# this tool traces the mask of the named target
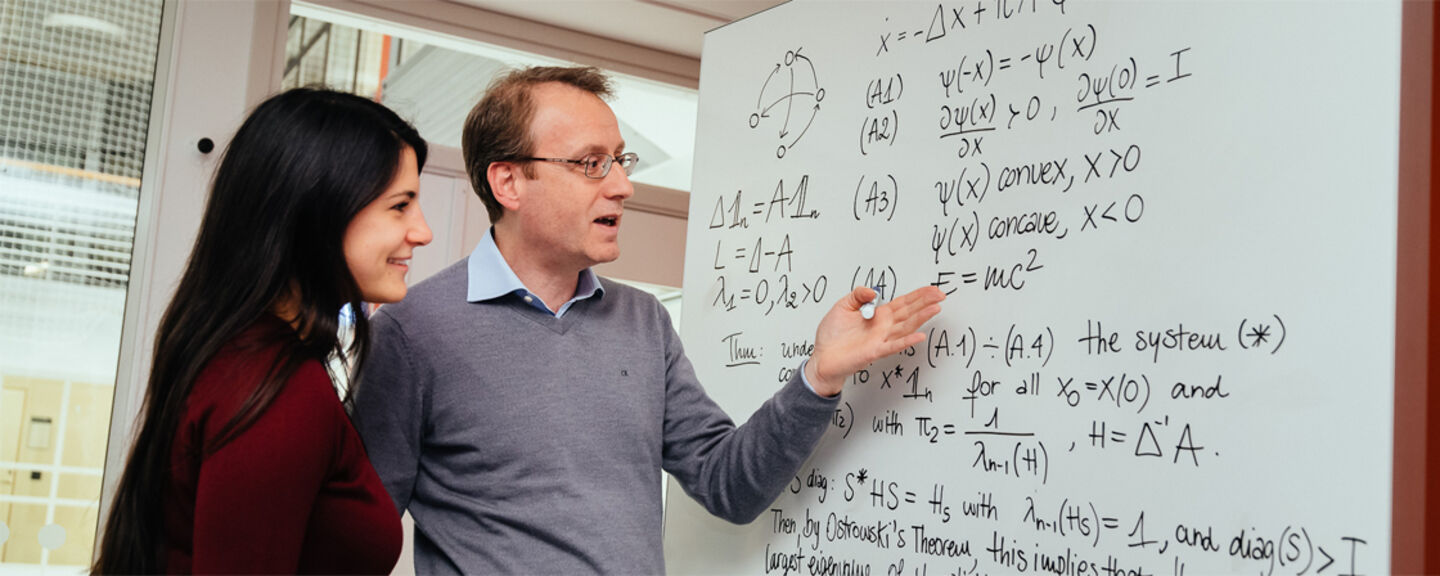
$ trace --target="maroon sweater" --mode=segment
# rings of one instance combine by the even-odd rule
[[[307,360],[287,381],[283,388],[254,424],[217,450],[213,448],[217,435],[263,378],[278,350],[274,338],[295,338],[289,326],[269,316],[247,329],[207,364],[192,389],[173,445],[170,484],[163,503],[166,535],[165,570],[171,573],[389,573],[399,557],[403,537],[398,513],[372,467],[321,363]]]

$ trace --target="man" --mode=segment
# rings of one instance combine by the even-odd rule
[[[825,430],[846,377],[872,361],[924,340],[916,329],[939,311],[940,291],[927,287],[879,307],[868,321],[857,310],[876,295],[866,287],[848,295],[820,322],[813,355],[795,377],[738,429],[704,392],[660,303],[646,293],[597,277],[590,267],[619,257],[618,234],[625,200],[634,194],[627,175],[637,159],[626,151],[617,120],[602,98],[609,95],[608,78],[593,68],[530,68],[497,80],[467,118],[462,144],[468,172],[494,226],[470,256],[414,287],[404,302],[384,307],[373,319],[374,347],[356,394],[354,416],[373,463],[400,511],[409,510],[415,521],[415,566],[417,573],[663,573],[660,469],[664,469],[711,512],[735,523],[749,522],[765,510],[809,454]]]

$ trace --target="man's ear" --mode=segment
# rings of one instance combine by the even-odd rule
[[[487,169],[487,179],[498,203],[507,211],[515,211],[520,207],[524,175],[520,172],[521,167],[515,164],[507,162],[492,162]]]

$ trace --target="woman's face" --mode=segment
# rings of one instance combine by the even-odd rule
[[[416,156],[409,147],[403,149],[396,176],[381,195],[360,211],[348,225],[343,242],[343,249],[347,264],[360,289],[363,301],[374,303],[387,303],[400,301],[408,291],[405,279],[414,248],[428,244],[433,237],[425,221],[418,201],[419,179]]]

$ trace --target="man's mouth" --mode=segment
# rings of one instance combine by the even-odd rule
[[[618,217],[614,216],[606,216],[595,219],[594,222],[608,227],[614,227],[618,225]]]

